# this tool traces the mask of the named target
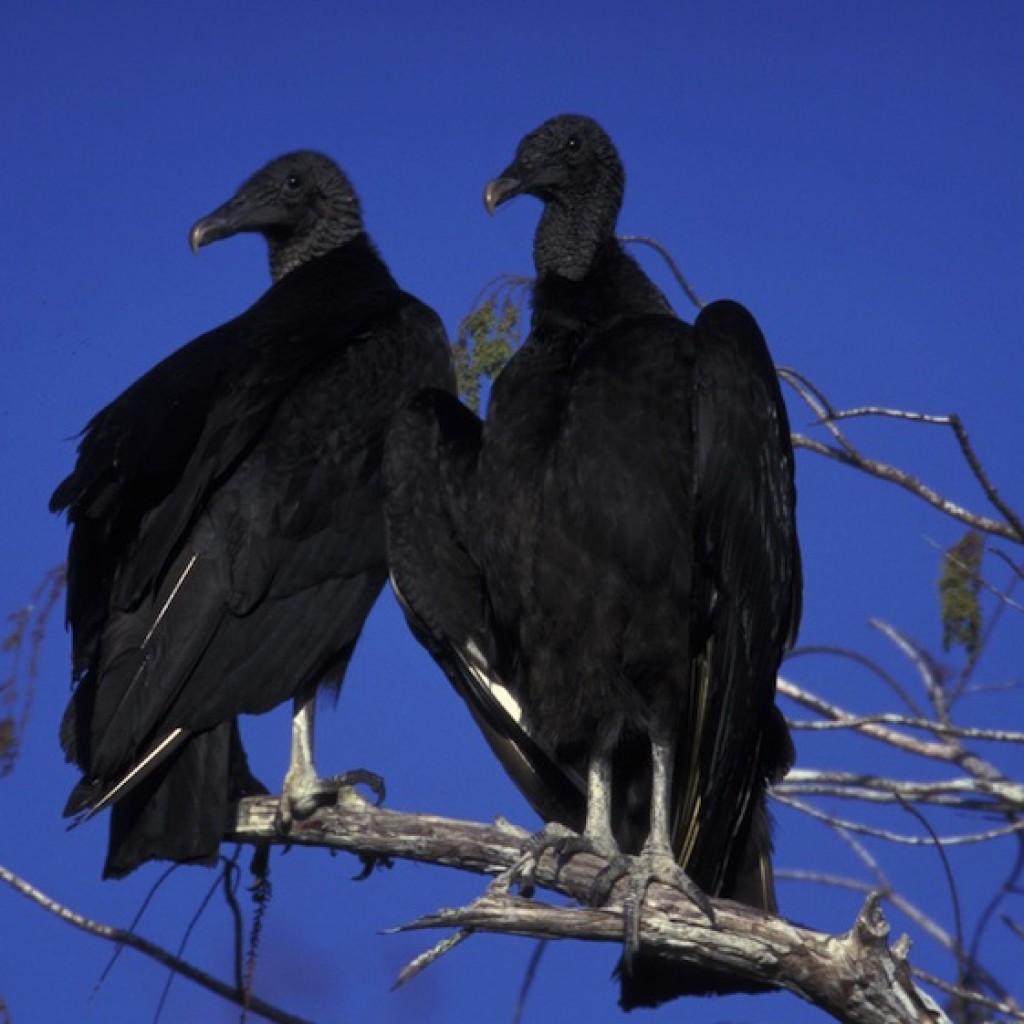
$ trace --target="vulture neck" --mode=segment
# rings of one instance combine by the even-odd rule
[[[645,316],[673,314],[670,304],[633,258],[626,253],[615,237],[608,235],[598,242],[581,276],[574,278],[550,269],[539,271],[533,294],[533,314],[532,329],[545,333],[552,329],[577,334],[606,329],[621,321]]]
[[[534,238],[534,260],[538,278],[548,274],[554,274],[572,281],[581,281],[590,271],[602,246],[613,239],[618,210],[616,205],[589,194],[570,193],[547,200]]]
[[[346,221],[319,219],[309,229],[300,233],[292,233],[284,237],[267,236],[270,268],[272,280],[276,283],[293,270],[348,243],[361,233],[361,227]]]

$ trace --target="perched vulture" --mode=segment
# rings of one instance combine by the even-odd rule
[[[192,249],[243,232],[258,232],[267,241],[273,285],[250,309],[165,358],[93,418],[85,429],[74,470],[52,495],[51,510],[64,510],[72,527],[68,560],[67,620],[72,632],[75,688],[60,730],[65,754],[83,773],[64,810],[71,816],[113,805],[105,877],[120,877],[149,859],[214,862],[232,800],[263,789],[249,773],[235,719],[294,700],[292,754],[281,797],[280,823],[307,815],[361,773],[321,780],[314,771],[312,734],[316,692],[322,686],[339,687],[366,617],[387,577],[381,473],[386,431],[392,413],[421,388],[455,389],[446,335],[436,313],[399,287],[364,231],[358,199],[346,175],[326,156],[304,150],[277,158],[249,179],[229,201],[192,226]]]
[[[537,270],[530,336],[496,380],[483,424],[442,390],[421,394],[395,418],[385,465],[391,577],[412,627],[463,696],[506,769],[548,825],[529,847],[532,854],[551,846],[562,856],[590,849],[613,860],[612,878],[627,874],[638,907],[652,879],[676,886],[709,911],[709,895],[776,909],[765,787],[790,767],[794,749],[774,700],[776,670],[797,629],[802,599],[792,455],[786,411],[763,335],[749,313],[733,301],[714,302],[687,325],[614,236],[625,184],[622,163],[608,135],[589,117],[564,115],[549,120],[522,140],[512,164],[485,189],[488,210],[524,193],[544,203],[533,251]],[[623,1007],[654,1005],[681,994],[733,991],[747,987],[737,979],[664,961],[636,946],[637,917],[620,971]]]

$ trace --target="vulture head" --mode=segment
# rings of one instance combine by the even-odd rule
[[[560,115],[549,119],[522,139],[511,164],[485,187],[484,200],[488,213],[518,195],[529,194],[546,204],[535,240],[535,260],[539,274],[548,271],[577,281],[585,275],[600,244],[613,236],[623,197],[625,175],[621,161],[609,136],[592,118],[582,115]]]
[[[275,281],[302,264],[348,242],[363,230],[359,201],[348,178],[335,162],[318,152],[305,150],[287,154],[273,160],[247,180],[229,200],[193,225],[189,235],[190,246],[195,251],[208,244],[246,231],[263,234],[268,246],[272,274]]]

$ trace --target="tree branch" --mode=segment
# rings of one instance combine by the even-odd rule
[[[309,1024],[304,1019],[283,1011],[244,991],[224,983],[135,933],[95,921],[74,911],[50,897],[0,864],[0,880],[61,919],[77,928],[117,944],[130,947],[225,999],[266,1019],[284,1024]]]
[[[875,894],[869,897],[849,934],[835,936],[800,927],[729,901],[715,901],[716,921],[714,927],[683,895],[656,884],[648,891],[641,927],[641,944],[677,960],[725,971],[747,980],[784,987],[846,1024],[948,1024],[948,1019],[930,997],[916,987],[907,958],[908,939],[888,947],[888,929]],[[347,800],[343,806],[323,810],[304,822],[296,822],[286,841],[291,844],[345,850],[363,857],[408,859],[495,876],[519,863],[527,832],[502,820],[490,825],[378,809],[360,800]],[[577,939],[622,943],[624,932],[620,888],[604,908],[554,906],[540,901],[489,891],[467,907],[442,910],[412,923],[409,928],[447,927],[553,939]],[[551,855],[543,856],[536,872],[536,884],[582,902],[605,862],[588,854],[580,854],[557,871]],[[271,845],[284,842],[275,829],[276,797],[254,797],[241,801],[227,840]]]
[[[792,439],[794,447],[801,447],[902,487],[941,512],[985,533],[1024,544],[1024,525],[1013,509],[1004,501],[985,471],[971,445],[966,431],[958,416],[937,416],[871,406],[844,411],[835,409],[822,391],[807,378],[791,368],[779,367],[777,371],[780,378],[791,386],[837,443],[833,445],[794,432]],[[909,473],[899,468],[868,457],[858,450],[838,425],[841,421],[865,417],[881,417],[922,424],[947,426],[952,430],[965,461],[989,502],[1005,518],[1003,522],[971,512],[951,501]]]

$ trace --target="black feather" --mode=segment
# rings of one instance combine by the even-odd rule
[[[613,237],[625,178],[613,144],[591,118],[556,117],[523,139],[514,161],[484,193],[489,209],[523,192],[545,203],[534,247],[537,272],[530,337],[496,380],[484,426],[467,429],[448,397],[423,407],[389,441],[389,466],[403,466],[433,429],[435,446],[387,500],[389,538],[405,532],[405,544],[392,546],[391,567],[418,633],[470,705],[481,699],[479,675],[501,678],[517,709],[489,723],[500,735],[490,743],[541,816],[579,829],[585,817],[587,761],[606,756],[611,764],[611,829],[621,850],[638,854],[648,841],[652,799],[652,743],[673,744],[668,814],[672,852],[706,893],[774,910],[765,787],[793,761],[792,745],[774,702],[776,669],[798,625],[801,586],[792,456],[785,410],[763,337],[749,314],[735,303],[713,303],[691,327],[676,316],[661,293]],[[737,979],[667,963],[642,951],[620,970],[623,1006],[653,1005],[683,994],[741,989]],[[487,666],[475,676],[458,670],[459,652],[473,642]],[[417,541],[405,525],[414,508],[440,509]],[[425,567],[424,554],[456,549],[459,569],[441,559]],[[453,458],[459,467],[456,499],[448,486]],[[526,758],[504,753],[501,736]]]
[[[318,154],[296,153],[275,161],[244,185],[237,196],[192,229],[194,245],[243,230],[260,230],[268,239],[276,282],[247,312],[173,353],[92,419],[83,436],[75,471],[55,490],[50,508],[67,511],[71,525],[67,617],[72,630],[76,689],[62,725],[62,747],[85,776],[69,802],[68,814],[93,807],[117,793],[106,874],[121,875],[151,857],[210,862],[216,855],[229,800],[260,787],[249,776],[233,720],[238,714],[262,712],[328,682],[339,686],[364,620],[386,577],[381,472],[386,427],[393,412],[421,387],[455,388],[444,330],[434,312],[399,288],[362,229],[356,198],[341,170]],[[176,729],[182,734],[123,791],[114,789]],[[303,184],[302,196],[281,198],[292,175]]]

